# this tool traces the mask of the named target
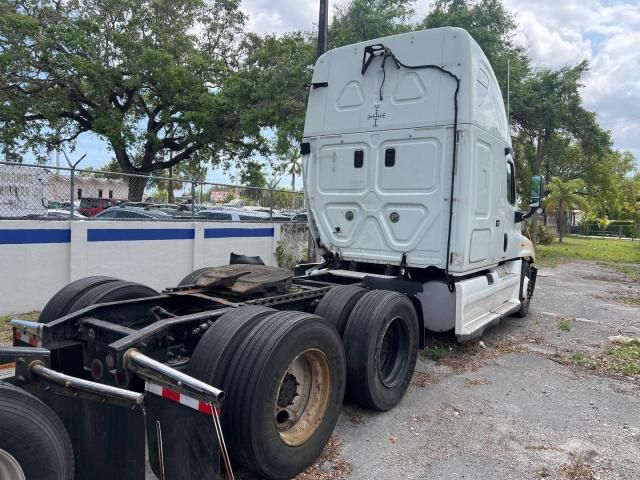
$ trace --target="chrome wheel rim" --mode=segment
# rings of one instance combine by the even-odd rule
[[[14,457],[10,454],[4,450],[0,449],[0,478],[10,480],[27,480],[23,470],[20,465]]]

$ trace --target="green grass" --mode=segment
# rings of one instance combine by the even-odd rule
[[[625,345],[619,346],[615,348],[609,348],[605,351],[605,355],[609,356],[613,360],[611,368],[615,371],[623,375],[628,376],[640,375],[640,340],[636,339]]]
[[[431,347],[427,346],[422,352],[423,356],[437,362],[445,357],[450,351],[442,347],[437,347],[439,346]]]
[[[0,316],[0,345],[6,344],[10,344],[12,341],[11,320],[16,319],[28,320],[33,321],[37,321],[40,312],[29,312],[31,313],[18,314],[12,315]]]
[[[565,318],[561,318],[558,322],[558,328],[563,331],[567,332],[571,331],[572,325],[572,323],[570,319]]]
[[[550,245],[537,245],[536,250],[536,263],[546,267],[551,267],[573,260],[589,260],[607,262],[616,262],[634,264],[640,263],[640,241],[634,241],[602,238],[604,239],[582,238],[570,236],[564,238],[562,244],[556,241]]]

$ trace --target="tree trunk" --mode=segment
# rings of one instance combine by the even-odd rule
[[[129,185],[128,200],[130,201],[134,201],[138,202],[142,201],[145,189],[147,184],[148,178],[146,177],[128,177],[128,187]]]
[[[168,180],[167,191],[167,199],[168,203],[174,203],[174,185],[172,180]],[[172,179],[173,177],[173,167],[169,167],[169,178]]]

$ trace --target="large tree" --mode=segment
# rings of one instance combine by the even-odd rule
[[[219,157],[252,150],[251,143],[259,138],[259,128],[242,117],[251,110],[238,75],[244,15],[239,8],[240,0],[0,0],[0,143],[24,153],[30,149],[36,156],[61,147],[72,148],[81,134],[91,131],[109,144],[121,171],[144,174],[177,165],[206,147]],[[141,197],[145,182],[137,182],[129,195],[133,200]]]
[[[529,61],[523,50],[515,45],[513,41],[517,26],[515,16],[508,11],[500,0],[481,0],[474,2],[467,0],[435,0],[430,11],[420,26],[424,28],[434,28],[448,26],[458,27],[466,29],[480,46],[490,62],[500,85],[503,95],[506,101],[508,87],[511,92],[517,93],[521,82],[529,74]]]
[[[414,27],[409,21],[414,12],[415,0],[350,0],[352,1],[337,6],[329,32],[328,42],[331,48],[334,48],[350,44],[409,31]]]

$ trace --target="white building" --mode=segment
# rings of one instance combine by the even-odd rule
[[[79,200],[83,198],[110,198],[118,200],[127,200],[129,195],[129,187],[127,179],[115,178],[110,178],[91,176],[82,176],[76,175],[74,178],[74,200]],[[50,202],[68,202],[70,199],[70,177],[57,174],[48,178],[48,189],[47,200]]]

